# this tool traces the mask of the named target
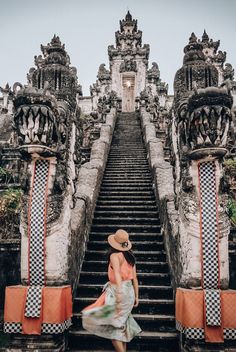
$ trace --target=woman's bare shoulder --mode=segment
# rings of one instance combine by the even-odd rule
[[[119,258],[120,256],[120,252],[115,253],[117,252],[113,253],[112,253],[110,257],[111,258]]]
[[[122,258],[120,254],[123,254],[119,252],[115,253],[112,253],[110,257],[110,261],[112,262],[116,261],[114,262],[119,262],[120,263],[121,262],[121,258]]]

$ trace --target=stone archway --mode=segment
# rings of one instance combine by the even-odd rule
[[[122,112],[134,112],[135,110],[135,77],[136,76],[128,74],[130,75],[123,75],[122,80]]]

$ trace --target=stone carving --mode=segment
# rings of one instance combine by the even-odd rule
[[[120,67],[120,71],[121,73],[124,72],[136,72],[137,70],[137,65],[136,61],[129,60],[125,60],[125,61],[121,63]]]
[[[153,83],[155,83],[156,84],[160,78],[160,71],[157,63],[153,61],[152,66],[147,72],[147,78],[148,82]]]
[[[117,107],[117,94],[112,90],[111,93],[98,98],[97,108],[96,111],[91,112],[90,115],[86,115],[83,120],[82,127],[82,146],[85,153],[84,158],[82,162],[89,161],[89,157],[88,153],[85,149],[89,148],[90,150],[94,141],[100,137],[100,131],[101,127],[106,121],[106,116],[110,111],[111,107]]]
[[[171,142],[171,160],[173,167],[173,174],[175,181],[175,205],[179,216],[178,233],[179,262],[178,285],[189,287],[196,287],[201,286],[201,262],[198,258],[201,244],[199,221],[200,221],[199,198],[199,162],[211,161],[216,171],[216,181],[220,207],[218,208],[220,239],[221,237],[221,262],[220,266],[221,276],[221,287],[228,287],[228,268],[224,264],[228,263],[227,240],[229,229],[229,223],[225,211],[227,197],[224,192],[219,186],[222,180],[222,158],[226,154],[229,137],[231,118],[232,97],[228,87],[217,87],[218,81],[218,72],[213,63],[210,64],[203,52],[203,45],[192,33],[189,43],[185,48],[185,54],[183,67],[177,71],[174,84],[175,92],[171,130],[169,134]],[[216,51],[219,45],[211,43]]]
[[[105,80],[110,80],[111,78],[110,71],[105,68],[105,64],[101,64],[99,67],[98,74],[97,76],[98,80],[102,81]]]
[[[44,89],[46,81],[49,86],[51,91],[55,94],[56,98],[61,99],[65,99],[69,101],[74,107],[76,104],[76,94],[81,94],[81,87],[77,83],[77,71],[75,67],[70,66],[70,59],[65,49],[65,44],[62,45],[60,40],[58,36],[54,35],[50,43],[45,46],[42,45],[41,48],[43,55],[35,56],[35,64],[38,69],[31,68],[29,72],[28,78],[30,83],[35,87],[39,89]]]
[[[229,80],[233,81],[234,79],[234,70],[231,64],[230,63],[226,63],[224,68],[223,70],[223,74],[224,80]]]
[[[182,146],[185,146],[189,152],[195,149],[209,146],[222,147],[226,147],[231,119],[231,115],[232,97],[226,88],[209,87],[204,89],[196,89],[194,93],[189,98],[186,107],[182,107],[179,112],[178,119],[178,123],[180,124],[181,134],[180,140]]]
[[[32,151],[40,153],[40,146],[44,153],[47,150],[56,153],[58,150],[60,143],[63,143],[63,136],[60,142],[59,139],[59,112],[56,100],[49,92],[32,87],[23,87],[16,93],[16,97],[14,100],[15,113],[14,118],[14,122],[18,137],[19,144],[22,148],[29,147],[32,145],[39,146]]]
[[[194,33],[192,33],[189,39],[189,43],[184,49],[185,56],[183,62],[183,67],[177,71],[174,82],[175,98],[175,105],[174,103],[175,110],[181,107],[185,109],[186,100],[194,89],[194,82],[198,82],[197,83],[198,88],[205,88],[209,86],[218,86],[218,72],[215,66],[207,62],[205,56],[203,52],[203,45],[197,39]]]
[[[125,60],[128,56],[134,59],[135,57],[139,56],[144,59],[148,59],[150,49],[148,44],[142,45],[142,32],[137,29],[137,20],[133,19],[131,15],[128,10],[126,17],[120,23],[120,31],[117,31],[115,35],[116,37],[116,48],[112,44],[108,48],[108,52],[110,60],[112,60],[115,58],[120,57]]]
[[[79,91],[77,84],[76,70],[70,66],[69,56],[65,51],[65,47],[61,43],[59,38],[54,36],[50,44],[41,47],[43,55],[35,59],[37,68],[30,70],[30,84],[26,87],[18,83],[14,85],[14,126],[18,141],[18,146],[21,153],[25,171],[22,175],[22,186],[25,194],[24,198],[22,232],[23,244],[26,239],[27,218],[29,201],[29,194],[33,167],[35,160],[50,160],[49,180],[47,194],[48,199],[47,228],[47,232],[46,237],[55,235],[54,228],[58,219],[64,217],[65,209],[65,198],[69,203],[73,197],[76,175],[81,162],[80,149],[81,132],[80,121],[80,110],[76,105],[76,95]],[[61,279],[48,273],[46,266],[46,281],[56,282]],[[28,269],[23,267],[22,278],[24,282]],[[49,246],[47,251],[51,252],[53,249]]]

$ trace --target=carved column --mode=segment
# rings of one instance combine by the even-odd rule
[[[223,343],[236,338],[236,325],[232,318],[234,314],[232,310],[236,302],[236,293],[227,290],[229,284],[228,237],[230,225],[226,212],[227,196],[222,186],[223,176],[223,158],[227,151],[227,145],[231,120],[232,97],[227,88],[217,88],[218,74],[214,66],[206,62],[202,49],[204,49],[193,33],[185,50],[184,65],[177,73],[175,79],[175,89],[174,116],[172,126],[172,145],[176,196],[175,203],[179,216],[178,230],[179,234],[179,269],[178,286],[176,300],[176,314],[177,328],[182,332],[186,339],[182,346],[182,351],[194,351],[194,344],[198,344],[199,351],[205,343]],[[203,350],[218,350],[206,345]]]
[[[19,84],[14,86],[15,95],[14,102],[14,122],[19,147],[24,165],[21,175],[22,188],[24,193],[20,227],[21,237],[21,285],[6,288],[6,294],[4,316],[4,332],[16,334],[7,350],[22,351],[34,350],[47,351],[65,351],[64,331],[71,326],[72,306],[72,289],[75,289],[80,265],[80,258],[78,254],[79,236],[75,240],[71,224],[72,210],[74,206],[75,180],[78,166],[80,165],[79,132],[77,128],[78,111],[75,99],[76,91],[76,79],[75,70],[69,66],[69,59],[58,37],[54,36],[50,44],[42,48],[44,58],[40,57],[36,58],[37,69],[31,69],[28,77],[30,85],[23,87]],[[78,225],[79,220],[74,220],[74,226]]]

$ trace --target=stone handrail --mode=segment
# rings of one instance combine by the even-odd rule
[[[159,207],[160,218],[163,232],[164,232],[164,238],[166,253],[170,268],[173,288],[175,289],[178,283],[178,281],[180,264],[178,258],[178,213],[175,208],[174,201],[174,180],[172,172],[172,167],[169,162],[165,161],[163,143],[160,138],[156,137],[156,133],[154,123],[151,122],[151,114],[147,112],[145,107],[141,107],[140,111],[142,128],[143,130],[143,135],[147,150],[149,164],[151,169],[154,183],[154,190]]]

